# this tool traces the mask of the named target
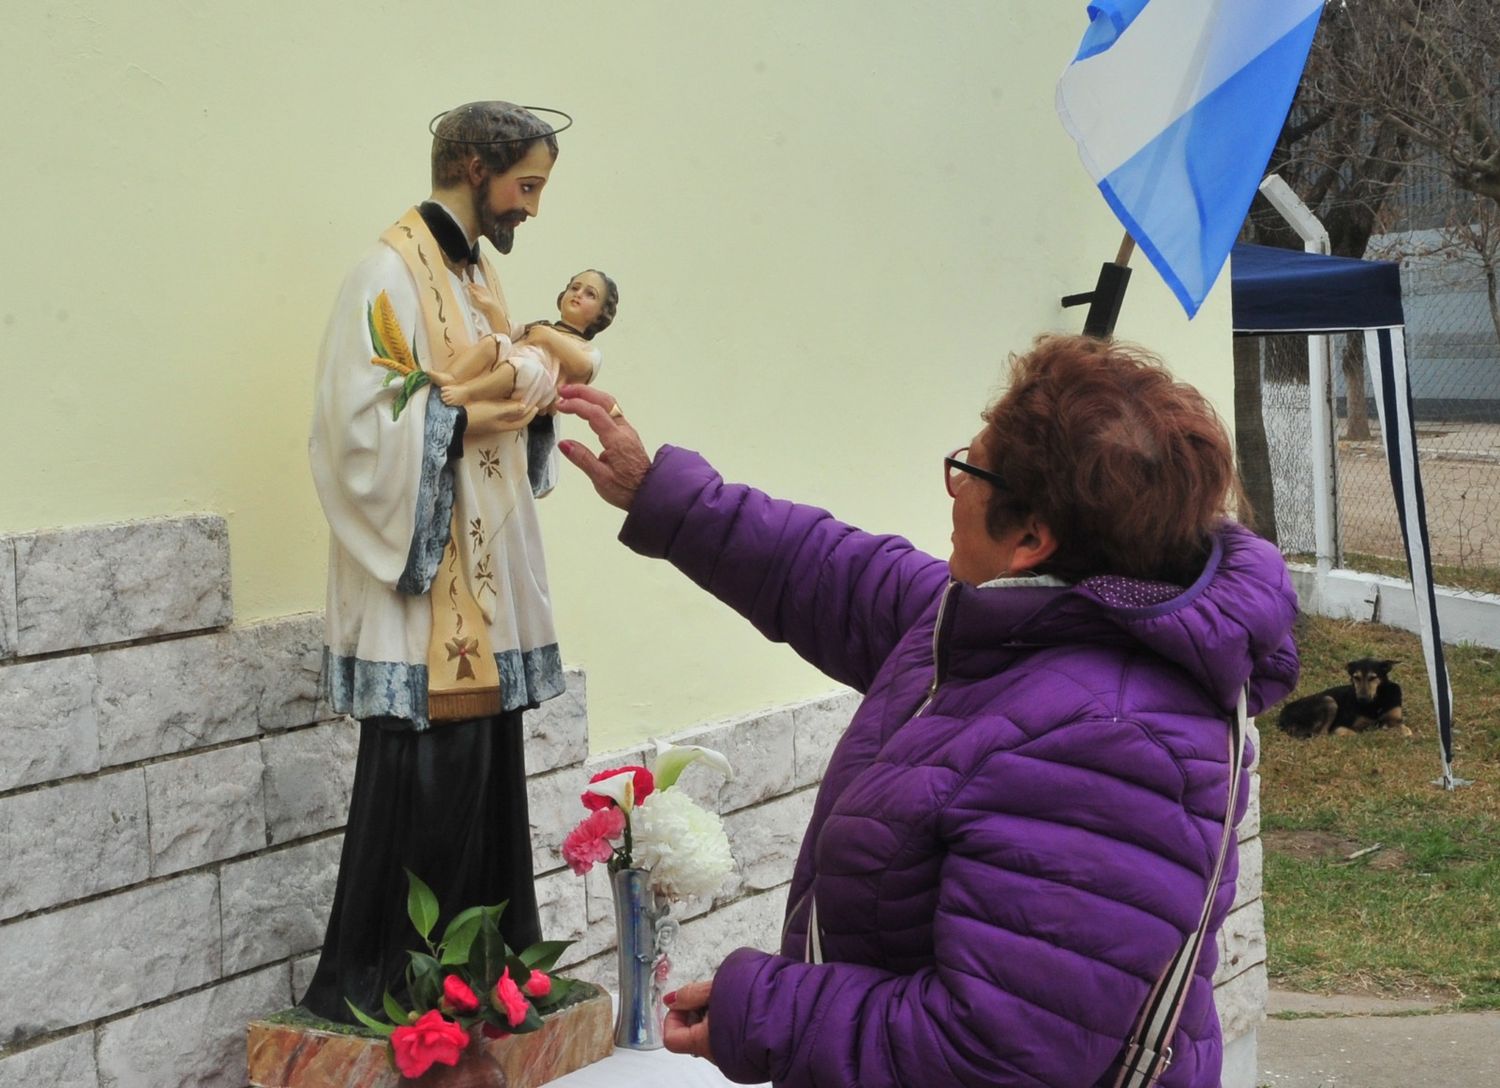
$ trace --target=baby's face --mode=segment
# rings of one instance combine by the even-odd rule
[[[604,303],[605,285],[601,276],[593,272],[585,272],[574,278],[565,289],[559,307],[561,316],[564,322],[576,329],[585,330],[600,316]]]

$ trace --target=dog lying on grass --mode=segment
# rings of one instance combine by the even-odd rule
[[[1289,735],[1302,739],[1324,735],[1347,735],[1380,728],[1399,728],[1403,735],[1411,736],[1411,731],[1403,722],[1401,686],[1389,679],[1389,672],[1397,661],[1362,657],[1348,663],[1346,667],[1351,683],[1326,690],[1285,704],[1280,713],[1278,728]]]

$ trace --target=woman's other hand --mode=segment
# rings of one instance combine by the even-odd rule
[[[713,1061],[709,1035],[708,1009],[712,986],[712,980],[688,983],[673,993],[666,995],[665,1001],[669,1008],[664,1027],[663,1040],[667,1050]]]
[[[569,383],[560,388],[556,410],[585,419],[601,443],[601,449],[597,456],[581,443],[564,439],[559,445],[560,451],[590,478],[597,492],[606,502],[628,511],[652,461],[636,431],[626,420],[613,396],[595,387]]]

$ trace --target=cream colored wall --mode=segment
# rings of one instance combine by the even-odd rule
[[[205,510],[230,519],[237,617],[244,620],[321,607],[325,533],[303,455],[313,356],[340,277],[385,223],[426,192],[427,118],[448,105],[487,96],[560,107],[577,116],[537,220],[522,227],[502,270],[515,309],[543,317],[567,275],[588,264],[607,268],[623,286],[619,321],[604,339],[604,387],[617,394],[646,438],[700,448],[727,474],[943,552],[949,528],[938,458],[971,435],[1007,354],[1042,329],[1078,329],[1083,311],[1061,311],[1059,296],[1088,287],[1120,236],[1052,112],[1053,83],[1081,34],[1084,4],[827,2],[823,3],[268,4],[134,2],[9,4],[0,24],[10,48],[4,76],[6,240],[0,308],[6,383],[0,532]],[[570,477],[543,514],[565,660],[588,668],[595,751],[724,714],[827,690],[829,682],[756,634],[665,566],[636,558],[612,541],[621,517]],[[1231,387],[1227,289],[1222,286],[1191,326],[1149,268],[1138,268],[1119,331],[1156,347],[1227,409]]]

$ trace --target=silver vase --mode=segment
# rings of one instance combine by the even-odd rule
[[[652,889],[647,870],[624,869],[612,874],[613,896],[618,943],[617,954],[619,992],[614,1042],[618,1047],[642,1050],[659,1049],[663,1044],[663,1026],[666,1010],[662,1000],[671,966],[668,955],[680,924],[669,915],[669,902]]]

